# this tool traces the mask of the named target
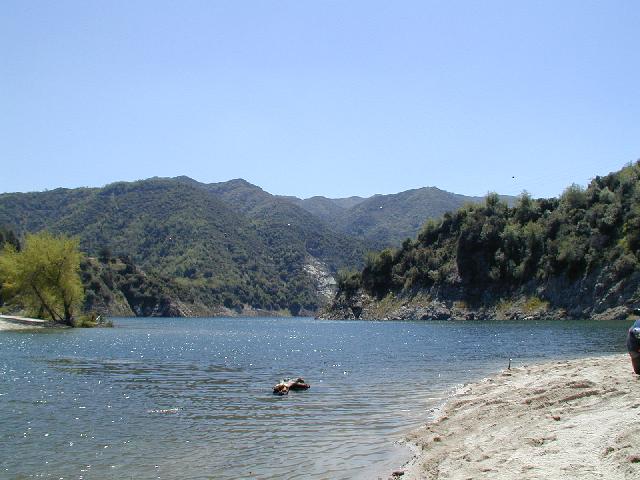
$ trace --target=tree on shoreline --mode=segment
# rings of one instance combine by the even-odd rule
[[[72,325],[75,314],[81,305],[84,295],[79,273],[82,255],[79,249],[79,239],[62,236],[55,236],[47,232],[26,235],[22,250],[18,251],[11,244],[6,244],[0,255],[0,274],[3,295],[8,302],[26,308],[30,315]]]

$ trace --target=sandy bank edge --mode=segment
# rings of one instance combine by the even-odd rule
[[[627,354],[547,363],[505,371],[463,387],[445,405],[436,420],[411,433],[406,439],[418,454],[405,466],[403,479],[547,479],[551,478],[616,479],[640,478],[640,378],[633,374]]]
[[[4,319],[0,318],[0,331],[7,331],[26,330],[30,330],[48,328],[48,327],[44,325],[26,324],[19,323]]]

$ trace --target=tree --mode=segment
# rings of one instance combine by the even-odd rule
[[[10,229],[4,226],[0,226],[0,252],[5,244],[9,244],[13,246],[16,250],[20,250],[20,244],[18,239],[14,232]],[[0,276],[0,307],[4,305],[2,291],[2,279]]]
[[[560,199],[562,205],[569,209],[577,209],[586,208],[587,204],[587,198],[586,193],[583,187],[575,183],[565,189]]]
[[[83,302],[84,293],[79,273],[82,255],[79,249],[79,239],[62,236],[55,236],[46,232],[27,235],[22,250],[18,251],[8,243],[0,253],[0,277],[3,281],[2,292],[6,299],[13,304],[26,308],[30,315],[71,325],[77,310]]]
[[[0,225],[0,249],[6,242],[14,246],[18,251],[20,248],[20,244],[18,239],[14,232],[10,229]]]
[[[344,269],[338,271],[336,278],[337,287],[339,291],[344,292],[347,297],[353,296],[361,286],[361,276],[360,272],[353,271]]]
[[[110,262],[113,256],[112,253],[111,249],[107,246],[102,246],[99,251],[98,257],[101,262],[106,264]]]

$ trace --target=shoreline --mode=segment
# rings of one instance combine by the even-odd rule
[[[401,470],[403,479],[459,479],[478,478],[497,479],[600,478],[615,479],[640,478],[640,432],[637,428],[640,417],[640,378],[632,372],[628,354],[611,355],[545,363],[505,370],[477,382],[464,385],[442,407],[434,420],[406,436],[407,445],[416,454]]]
[[[343,319],[356,320],[410,320],[414,319],[427,320],[542,320],[546,319],[597,320],[629,320],[634,310],[627,305],[615,305],[608,308],[598,309],[588,307],[568,309],[560,306],[552,306],[549,302],[536,297],[523,294],[515,294],[500,300],[474,306],[470,305],[454,296],[449,298],[440,298],[435,291],[432,296],[425,292],[411,297],[388,295],[381,300],[361,291],[349,297],[342,293],[338,294],[332,304],[322,309],[317,318],[335,320]]]
[[[0,315],[0,331],[7,331],[26,330],[41,329],[50,327],[49,322],[43,320],[23,317],[10,315]]]
[[[0,318],[0,332],[5,331],[12,331],[27,330],[42,329],[46,327],[40,326],[34,326],[19,324],[11,322],[6,321]]]

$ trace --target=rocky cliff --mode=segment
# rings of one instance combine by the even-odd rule
[[[534,199],[523,193],[513,208],[500,201],[497,195],[488,195],[484,205],[469,205],[436,221],[427,222],[415,240],[406,240],[399,249],[388,249],[369,255],[364,270],[341,275],[338,280],[338,292],[333,303],[321,316],[328,318],[398,319],[415,318],[433,319],[456,318],[473,319],[532,318],[621,319],[640,306],[640,162],[604,177],[596,177],[586,189],[572,184],[560,198]]]

